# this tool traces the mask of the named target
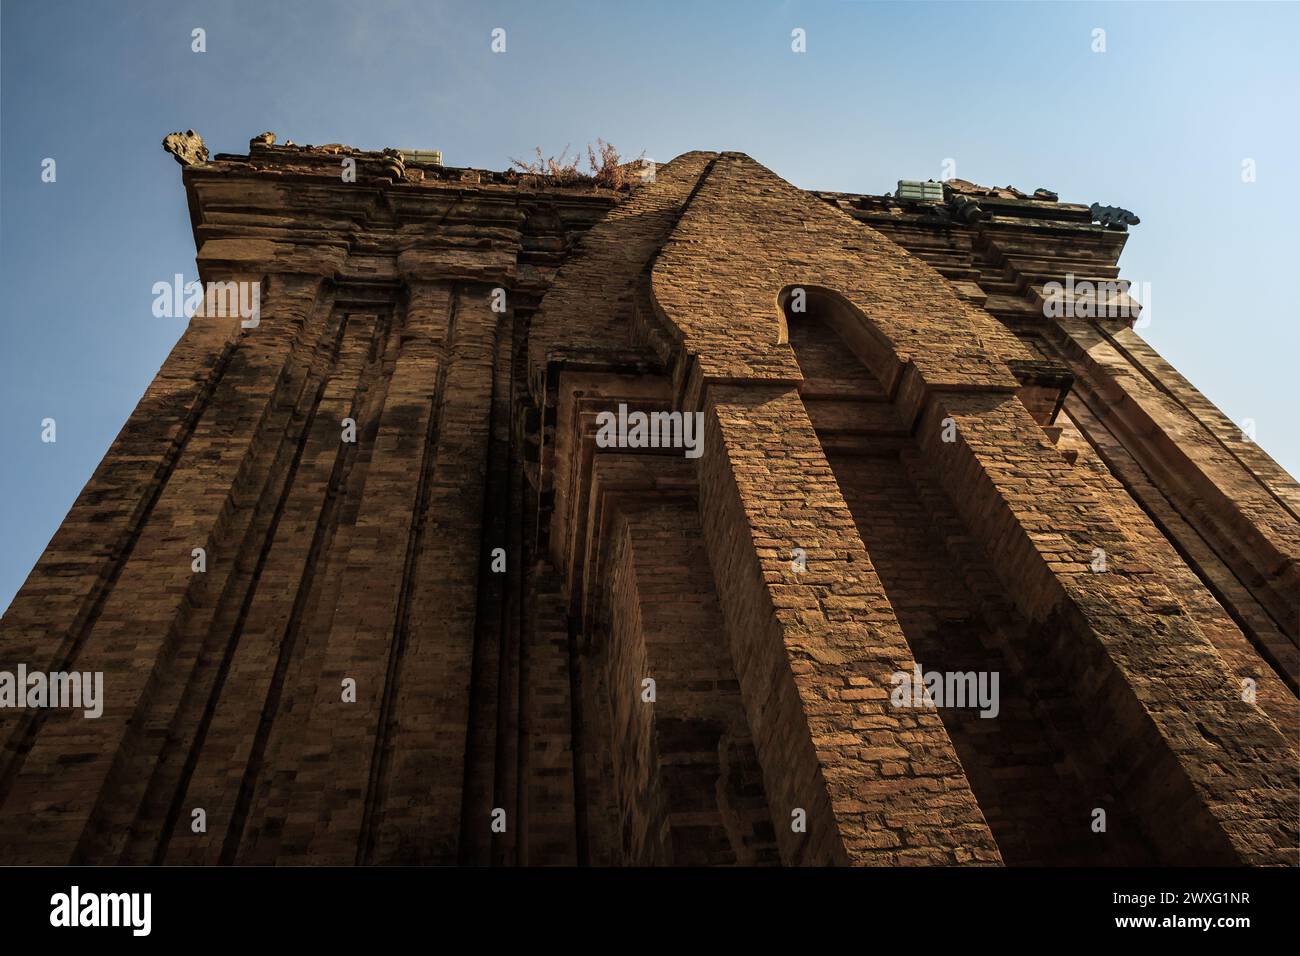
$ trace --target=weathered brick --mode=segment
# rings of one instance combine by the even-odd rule
[[[1043,286],[1068,274],[1113,279],[1125,234],[1094,225],[1086,208],[952,180],[941,203],[800,191],[741,153],[689,153],[659,168],[653,182],[614,189],[529,175],[429,166],[345,147],[277,147],[258,138],[248,152],[184,168],[203,279],[260,281],[266,305],[256,329],[214,315],[194,318],[0,623],[0,669],[103,671],[107,701],[99,721],[69,710],[0,710],[0,861],[12,863],[985,864],[1296,863],[1300,488],[1134,332],[1131,319],[1050,318]],[[701,416],[700,456],[678,447],[611,447],[597,440],[599,417],[619,409]],[[899,688],[919,672],[963,693],[997,675],[997,698],[930,703]],[[357,159],[358,182],[340,182],[339,155]],[[190,570],[193,547],[208,550],[207,571]],[[970,201],[1004,214],[964,218]],[[340,440],[344,418],[356,421],[356,443]]]

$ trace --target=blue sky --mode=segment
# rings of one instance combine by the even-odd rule
[[[441,149],[448,164],[502,169],[540,145],[548,154],[603,138],[625,153],[663,161],[689,149],[743,150],[800,187],[880,193],[902,178],[938,178],[948,157],[960,177],[986,184],[1055,188],[1064,200],[1122,205],[1141,215],[1121,262],[1127,279],[1152,284],[1152,323],[1142,334],[1234,420],[1255,419],[1258,442],[1294,475],[1300,472],[1297,303],[1285,288],[1295,269],[1294,163],[1300,152],[1299,6],[1291,4],[837,3],[466,3],[306,0],[76,2],[5,0],[0,8],[0,266],[5,292],[0,320],[0,608],[12,597],[180,333],[183,321],[152,316],[152,284],[194,274],[194,251],[179,169],[158,143],[170,131],[194,127],[213,151],[244,152],[250,137],[267,129],[298,142]],[[50,416],[59,424],[56,444],[41,443],[40,422]],[[506,54],[490,52],[494,27],[506,29]],[[805,29],[807,53],[791,53],[790,32]],[[191,30],[206,30],[207,53],[191,52]],[[57,161],[57,183],[40,182],[45,157]],[[1242,183],[1241,163],[1256,162],[1257,182]],[[1095,28],[1106,30],[1106,53],[1092,52]]]

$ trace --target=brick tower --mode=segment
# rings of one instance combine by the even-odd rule
[[[1002,864],[1296,864],[1300,487],[1135,334],[1127,297],[1079,292],[1114,287],[1125,213],[958,181],[902,187],[895,197],[802,192],[741,153],[686,153],[630,187],[441,166],[430,155],[251,142],[248,155],[215,156],[190,132],[166,140],[182,166],[202,280],[257,292],[254,318],[205,301],[2,619],[0,671],[103,674],[103,715],[58,707],[0,708],[0,863]]]

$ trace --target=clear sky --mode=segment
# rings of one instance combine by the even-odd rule
[[[742,150],[800,187],[876,193],[892,191],[898,178],[941,178],[944,159],[955,159],[957,176],[984,184],[1055,189],[1064,201],[1121,205],[1141,215],[1121,261],[1127,279],[1150,283],[1152,323],[1142,333],[1233,420],[1254,419],[1258,442],[1293,474],[1300,473],[1297,301],[1286,286],[1298,270],[1294,164],[1300,153],[1300,7],[1294,4],[613,2],[446,3],[410,0],[117,0],[3,0],[0,11],[0,390],[0,608],[8,603],[179,335],[185,320],[154,318],[152,285],[180,273],[195,278],[194,251],[179,167],[158,145],[167,132],[194,127],[214,152],[245,152],[249,138],[267,129],[299,143],[442,149],[446,164],[501,169],[540,146],[549,154],[604,138],[624,152],[663,161],[689,149]],[[506,29],[506,53],[491,53],[491,30]],[[57,421],[57,443],[41,442],[41,420]],[[794,28],[806,30],[807,53],[790,51]],[[56,159],[57,182],[41,182],[43,159]],[[206,30],[206,53],[191,51],[193,29]],[[1244,159],[1255,160],[1256,182],[1242,182]],[[1105,30],[1105,52],[1093,52],[1097,28]]]

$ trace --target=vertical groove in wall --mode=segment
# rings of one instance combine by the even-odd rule
[[[515,571],[508,577],[506,597],[501,624],[498,684],[499,688],[496,742],[496,766],[494,782],[494,806],[505,810],[508,820],[517,819],[518,780],[520,731],[519,726],[519,663],[520,635],[524,620],[525,589],[528,567],[524,548],[525,480],[522,473],[522,448],[512,439],[508,488],[511,519],[509,525],[508,560]],[[516,861],[518,827],[508,827],[506,833],[497,835],[492,844],[491,862],[495,865],[507,865]]]
[[[214,684],[221,678],[222,659],[237,644],[236,627],[243,604],[252,598],[260,580],[260,562],[269,552],[278,486],[285,495],[292,483],[289,471],[299,441],[293,437],[296,422],[305,421],[311,410],[311,382],[319,373],[319,340],[330,335],[330,295],[326,289],[318,289],[296,335],[278,384],[289,385],[295,378],[286,371],[292,368],[301,372],[301,389],[275,404],[275,417],[261,423],[254,484],[259,489],[246,503],[238,504],[224,532],[225,541],[218,549],[236,555],[221,592],[198,602],[180,628],[168,674],[156,689],[134,738],[143,742],[161,737],[156,747],[146,747],[133,754],[116,786],[107,788],[96,811],[96,830],[83,840],[82,851],[88,861],[127,863],[146,862],[172,831],[159,829],[157,821],[165,821],[196,738],[206,731],[202,725]]]
[[[312,546],[315,550],[309,558],[288,632],[292,638],[280,663],[285,671],[276,679],[280,697],[273,709],[267,709],[259,726],[258,756],[242,779],[233,837],[227,847],[232,863],[265,862],[274,852],[275,838],[270,834],[285,822],[274,814],[288,797],[287,787],[300,763],[304,722],[310,717],[310,703],[304,708],[301,698],[311,701],[321,665],[322,642],[311,638],[328,635],[335,605],[343,598],[342,583],[349,547],[349,533],[364,491],[371,450],[369,440],[362,440],[336,458]],[[393,331],[393,317],[387,309],[378,315],[365,347],[349,411],[358,428],[358,435],[373,438],[383,409],[390,372],[386,358]],[[257,841],[264,836],[271,843],[271,851]]]
[[[508,583],[520,571],[508,549],[509,507],[509,472],[512,442],[511,417],[516,319],[510,312],[498,324],[495,340],[496,355],[492,370],[492,401],[488,427],[489,443],[485,492],[481,508],[479,557],[469,705],[461,800],[459,862],[463,864],[483,864],[489,862],[491,830],[487,826],[495,777],[501,642]],[[492,571],[492,550],[501,546],[506,553],[506,574]]]
[[[371,864],[377,842],[384,794],[389,774],[391,755],[390,739],[393,729],[393,713],[400,677],[400,662],[409,629],[411,594],[426,523],[426,514],[442,416],[445,412],[445,388],[449,363],[452,359],[458,300],[458,287],[454,283],[450,290],[446,347],[447,361],[439,363],[437,379],[433,387],[416,491],[398,601],[398,608],[390,646],[378,725],[356,856],[357,864]]]
[[[266,563],[275,539],[275,534],[294,486],[294,480],[311,431],[325,386],[323,378],[316,388],[293,450],[292,458],[275,504],[274,511],[265,530],[250,584],[245,591],[234,626],[217,670],[216,676],[191,746],[172,806],[168,812],[155,862],[161,864],[169,837],[181,812],[181,804],[220,698]],[[278,697],[281,672],[278,667],[272,682],[272,698]],[[233,823],[227,837],[237,842],[238,838]],[[230,854],[223,849],[222,862],[230,862]],[[261,741],[260,733],[254,745],[256,749]],[[340,333],[344,323],[340,323]]]
[[[1155,514],[1155,507],[1113,455],[1090,431],[1100,427],[1169,509],[1210,552],[1278,633],[1285,636],[1290,646],[1282,649],[1283,656],[1294,660],[1295,634],[1279,616],[1277,584],[1271,584],[1258,562],[1259,553],[1241,549],[1241,541],[1231,528],[1221,524],[1212,504],[1187,479],[1215,480],[1208,472],[1170,473],[1158,450],[1153,451],[1124,416],[1112,414],[1125,403],[1114,401],[1113,390],[1123,386],[1095,378],[1086,372],[1077,379],[1071,396],[1090,412],[1095,425],[1076,421],[1076,426],[1115,479],[1119,482],[1225,610],[1241,625],[1243,613],[1222,589],[1214,584],[1206,569],[1190,558],[1187,542]],[[1088,326],[1106,346],[1113,349],[1139,376],[1189,417],[1197,429],[1204,432],[1248,475],[1251,485],[1264,493],[1266,500],[1290,516],[1293,512],[1270,484],[1264,481],[1206,422],[1174,395],[1168,395],[1168,386],[1151,378],[1151,374],[1100,324]],[[1261,634],[1247,624],[1242,628],[1254,648],[1283,681],[1294,688],[1295,678]],[[1066,365],[1073,365],[1066,345],[1083,348],[1073,332],[1058,326],[1050,345]],[[1258,523],[1250,527],[1257,533]],[[1267,547],[1276,548],[1276,540]]]
[[[191,746],[166,819],[162,837],[155,852],[154,864],[164,861],[194,771],[204,746],[207,733],[215,713],[251,607],[261,584],[262,572],[268,558],[287,503],[294,490],[296,477],[324,394],[337,361],[339,348],[348,325],[347,316],[340,314],[330,350],[324,355],[326,367],[319,374],[286,477],[276,504],[275,512],[266,530],[264,542],[252,579],[241,604],[240,611]],[[235,811],[227,828],[225,842],[219,860],[229,862],[242,832],[249,780],[257,775],[268,722],[268,713],[273,713],[281,689],[283,676],[282,666],[294,644],[297,617],[305,591],[310,584],[314,551],[318,542],[313,539],[303,578],[297,587],[289,623],[280,643],[280,654],[247,763],[241,776]],[[345,457],[341,452],[334,465],[336,473]],[[319,539],[322,529],[319,525],[314,538]]]
[[[579,644],[580,636],[576,623],[571,616],[568,625],[568,668],[570,715],[572,738],[571,750],[573,783],[574,838],[576,859],[580,866],[589,860],[588,827],[588,798],[586,782],[586,754],[584,742],[582,707],[583,703]]]
[[[134,824],[149,801],[151,784],[167,769],[168,749],[179,740],[178,751],[185,753],[185,739],[194,737],[203,709],[179,731],[175,723],[191,700],[202,706],[205,688],[220,674],[220,657],[232,647],[244,601],[255,589],[260,566],[252,556],[263,556],[270,543],[264,534],[278,507],[276,486],[283,488],[296,443],[292,436],[295,417],[305,415],[321,329],[327,326],[329,294],[318,284],[313,289],[306,309],[286,317],[284,358],[273,380],[263,414],[251,430],[239,472],[214,527],[210,547],[213,564],[188,590],[188,606],[169,627],[169,636],[152,668],[147,701],[128,726],[74,854],[74,862],[119,862],[143,841]],[[226,551],[234,555],[225,573],[220,570]],[[147,836],[156,840],[160,834],[150,829]]]
[[[1183,539],[1155,510],[1147,493],[1136,485],[1108,448],[1104,448],[1094,430],[1101,429],[1119,444],[1141,474],[1151,485],[1151,494],[1159,497],[1176,517],[1183,522],[1189,533],[1202,541],[1263,617],[1280,634],[1286,634],[1272,611],[1206,537],[1195,515],[1188,515],[1180,505],[1162,489],[1159,479],[1150,474],[1102,419],[1097,407],[1099,400],[1091,388],[1075,388],[1071,394],[1087,411],[1093,421],[1087,423],[1077,416],[1071,416],[1083,438],[1133,500],[1243,633],[1250,645],[1276,676],[1294,693],[1297,688],[1296,676],[1288,671],[1288,664],[1247,619],[1236,601],[1231,599],[1192,555]]]
[[[156,470],[154,478],[142,496],[142,502],[129,524],[121,543],[103,569],[97,583],[86,597],[60,646],[49,671],[71,671],[78,653],[127,562],[193,432],[226,372],[235,347],[234,342],[227,342],[199,392],[179,434],[174,439]],[[11,786],[49,711],[42,708],[21,712],[1,755],[7,758],[0,769],[0,807],[4,804]]]
[[[1214,439],[1215,443],[1268,495],[1270,499],[1293,519],[1300,521],[1300,517],[1291,503],[1285,500],[1271,484],[1262,480],[1252,465],[1243,458],[1240,448],[1227,441],[1193,408],[1172,388],[1158,377],[1154,371],[1136,357],[1129,348],[1120,342],[1112,329],[1099,321],[1094,324],[1100,334],[1128,363],[1132,368],[1158,392],[1172,402]]]

